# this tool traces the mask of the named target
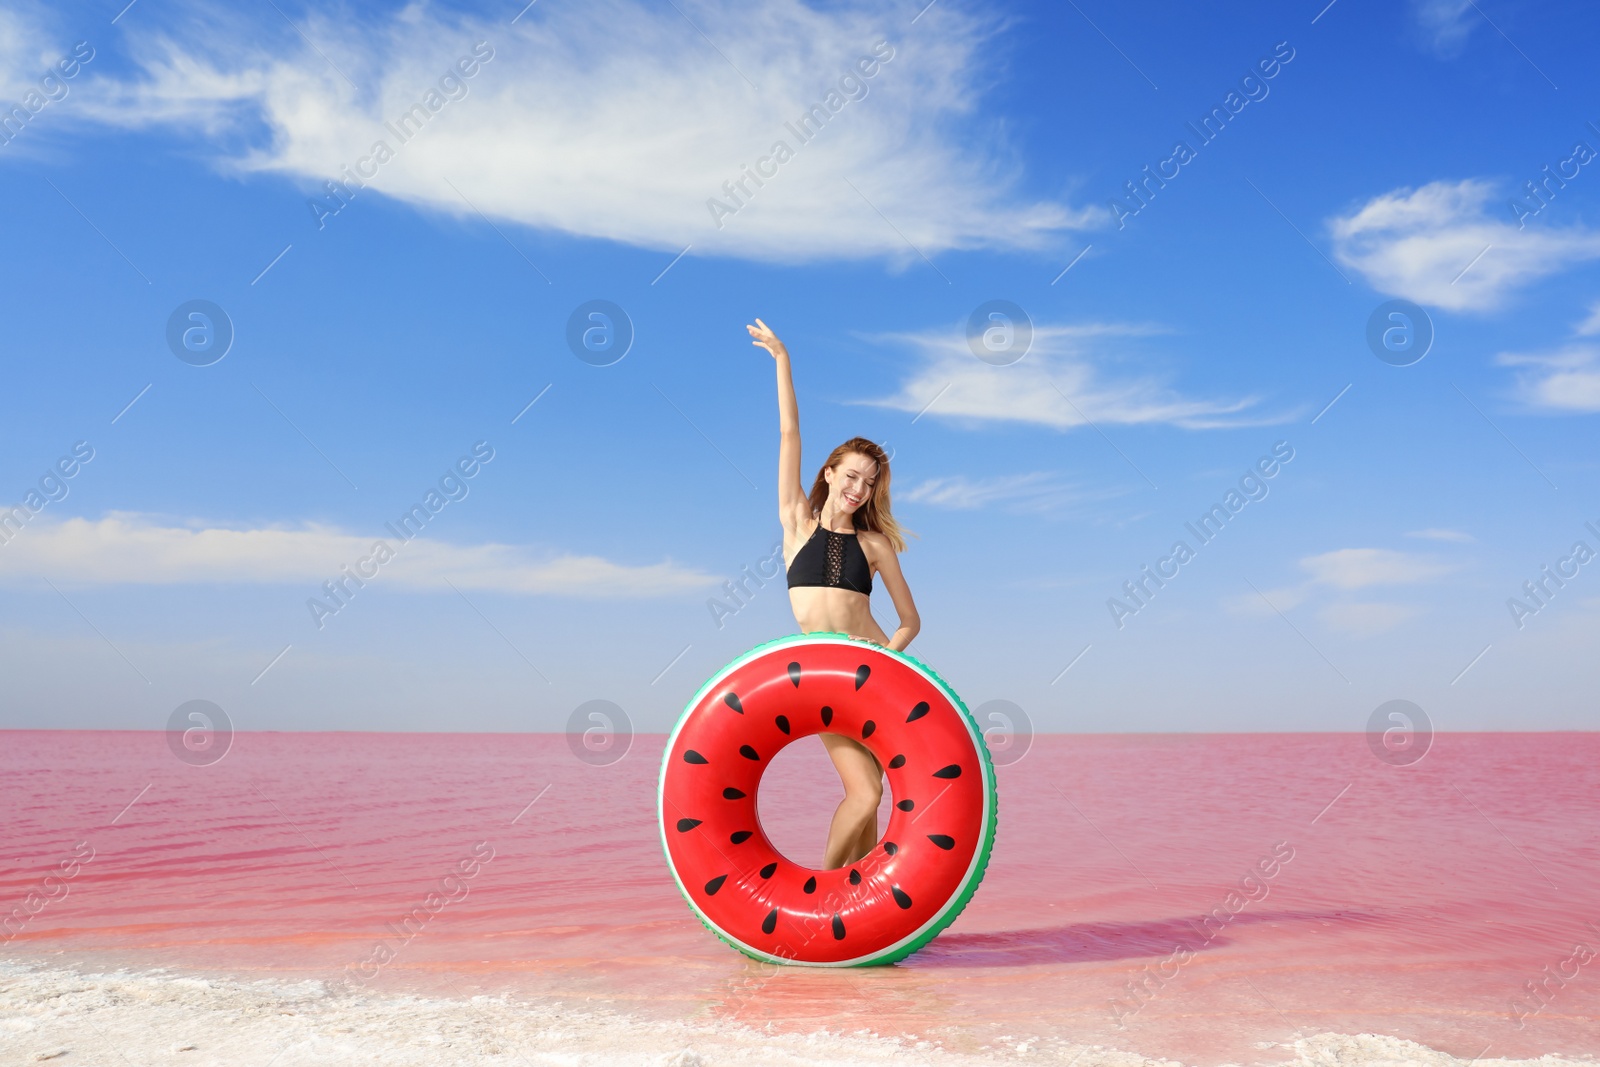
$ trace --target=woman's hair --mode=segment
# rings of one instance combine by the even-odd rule
[[[834,449],[818,472],[808,497],[812,510],[819,514],[828,497],[828,485],[825,475],[827,470],[836,468],[845,456],[852,453],[859,454],[877,463],[877,474],[871,495],[852,515],[854,527],[884,534],[896,552],[902,552],[907,548],[906,533],[891,514],[889,459],[880,446],[864,437],[852,437]]]

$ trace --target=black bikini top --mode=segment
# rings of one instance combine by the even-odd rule
[[[789,588],[806,587],[839,587],[870,595],[872,588],[871,568],[859,543],[858,535],[826,530],[819,521],[812,535],[796,554],[788,569],[787,582]]]

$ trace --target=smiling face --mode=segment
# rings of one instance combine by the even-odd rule
[[[836,467],[826,470],[824,475],[829,485],[829,495],[833,512],[851,514],[871,499],[878,474],[878,465],[874,460],[859,453],[847,453],[840,460]]]

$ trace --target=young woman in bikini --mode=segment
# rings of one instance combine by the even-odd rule
[[[818,473],[808,495],[802,488],[798,410],[787,349],[760,318],[747,328],[754,344],[767,350],[776,361],[780,427],[778,494],[791,606],[801,633],[839,632],[903,651],[920,630],[920,620],[896,555],[907,547],[903,533],[890,512],[890,474],[888,458],[877,444],[857,436],[836,447]],[[824,732],[820,737],[843,783],[846,795],[832,818],[822,869],[835,869],[861,859],[876,845],[883,770],[871,751],[854,739]],[[892,636],[886,636],[869,611],[873,572],[881,576],[898,613],[899,625]]]

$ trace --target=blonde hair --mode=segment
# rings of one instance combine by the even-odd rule
[[[907,548],[906,534],[917,535],[902,529],[891,514],[889,459],[880,446],[868,439],[859,436],[851,438],[834,449],[818,472],[808,498],[812,509],[819,516],[828,496],[828,483],[825,476],[827,470],[836,468],[847,454],[859,454],[876,463],[878,472],[871,495],[852,517],[855,528],[882,533],[898,554]]]

